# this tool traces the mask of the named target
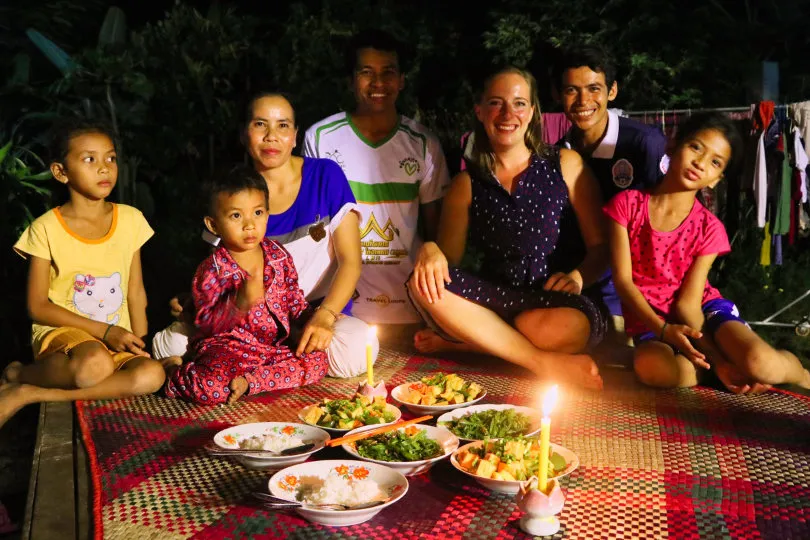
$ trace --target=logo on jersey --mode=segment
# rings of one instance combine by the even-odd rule
[[[395,249],[391,247],[391,244],[400,233],[398,229],[392,223],[390,218],[386,221],[385,226],[381,227],[372,211],[365,225],[361,227],[360,234],[363,264],[400,264],[401,260],[408,255],[407,249]]]
[[[626,159],[620,159],[613,165],[612,170],[613,181],[616,186],[622,189],[629,187],[632,184],[634,171],[632,164]]]
[[[342,156],[337,148],[332,152],[325,152],[325,156],[330,159],[336,162],[345,173],[345,168]]]
[[[420,163],[415,159],[410,157],[404,159],[399,162],[399,167],[405,171],[408,176],[412,176],[417,173],[421,171]]]

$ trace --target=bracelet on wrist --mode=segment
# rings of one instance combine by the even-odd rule
[[[339,314],[332,310],[326,307],[321,304],[322,305],[320,305],[316,307],[316,311],[319,310],[323,310],[327,312],[332,315],[336,322],[338,320],[339,316]]]
[[[114,324],[109,324],[103,335],[102,340],[102,341],[106,341],[106,339],[110,331],[114,326]]]
[[[666,328],[668,324],[665,320],[660,333],[660,340],[663,341],[664,339],[665,328]]]

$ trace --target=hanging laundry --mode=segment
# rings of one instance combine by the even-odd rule
[[[777,170],[779,174],[773,179],[777,182],[776,186],[775,199],[776,208],[774,222],[772,230],[772,235],[784,235],[789,233],[790,229],[790,211],[792,188],[792,168],[790,162],[790,155],[788,151],[789,146],[786,133],[783,133],[780,140],[779,147],[781,150],[781,154],[777,153],[778,159],[781,159],[781,167]]]
[[[760,257],[760,264],[763,266],[770,266],[771,262],[771,247],[772,239],[769,230],[770,226],[767,222],[764,227],[764,237],[761,248]]]
[[[789,115],[791,119],[798,127],[801,132],[804,143],[804,147],[806,155],[810,155],[810,101],[804,101],[789,105]]]
[[[759,228],[766,227],[767,203],[767,165],[764,142],[765,134],[764,132],[758,136],[753,181],[753,189],[756,211],[756,221]]]

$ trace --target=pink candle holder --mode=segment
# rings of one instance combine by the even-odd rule
[[[560,528],[560,523],[556,515],[560,513],[563,507],[565,498],[564,493],[555,479],[548,480],[547,494],[539,490],[537,478],[533,476],[529,480],[522,482],[516,497],[516,501],[518,508],[526,513],[520,520],[520,526],[523,531],[534,536],[549,536],[557,533]]]
[[[369,385],[367,381],[361,382],[358,388],[357,393],[372,399],[377,396],[382,396],[383,398],[387,398],[388,393],[387,389],[383,380],[379,380],[374,386]]]

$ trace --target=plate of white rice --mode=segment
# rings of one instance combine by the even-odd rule
[[[218,432],[214,437],[214,443],[223,449],[267,450],[278,452],[311,443],[316,445],[307,451],[290,455],[274,456],[270,454],[248,454],[233,457],[245,466],[252,469],[280,469],[284,467],[305,461],[309,456],[322,449],[331,437],[327,432],[319,428],[304,424],[284,422],[261,422],[237,425]]]
[[[400,500],[408,490],[408,481],[405,476],[389,467],[371,462],[350,460],[325,460],[290,466],[277,472],[270,478],[268,488],[272,495],[283,499],[306,503],[295,510],[304,518],[315,523],[331,526],[346,526],[362,523],[369,520],[382,510]],[[321,504],[340,504],[349,506],[368,503],[391,498],[385,503],[367,508],[343,510],[314,508],[306,505]]]

